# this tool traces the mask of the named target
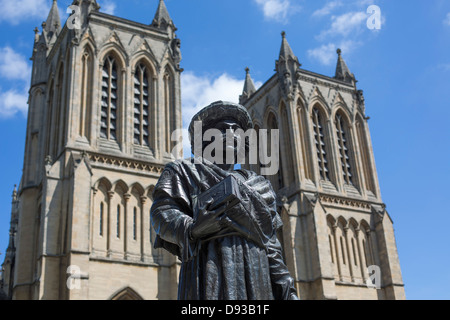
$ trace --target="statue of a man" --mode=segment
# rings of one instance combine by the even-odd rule
[[[234,163],[214,163],[196,154],[193,158],[172,162],[166,166],[154,190],[154,201],[151,211],[152,224],[157,234],[155,247],[165,249],[178,256],[182,263],[179,277],[178,300],[298,300],[293,280],[283,260],[281,245],[275,233],[283,224],[276,210],[276,196],[268,180],[248,170],[234,170]],[[247,130],[253,128],[251,118],[244,107],[237,104],[219,101],[205,108],[193,117],[190,128],[192,150],[194,150],[194,122],[202,121],[202,134],[209,129],[218,129],[222,134],[224,161],[226,149],[232,147],[226,141],[227,132],[234,132],[238,129]],[[234,181],[234,188],[230,195],[236,200],[217,204],[214,199],[223,196],[223,189],[229,191],[230,184],[220,191],[210,192],[222,184],[230,180]],[[205,195],[212,197],[205,201]],[[203,142],[203,151],[207,143]]]

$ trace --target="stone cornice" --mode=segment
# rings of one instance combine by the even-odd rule
[[[141,173],[145,173],[150,174],[155,176],[159,176],[162,172],[164,168],[164,164],[159,164],[151,162],[142,161],[130,159],[109,155],[88,152],[89,161],[93,167],[123,170]]]

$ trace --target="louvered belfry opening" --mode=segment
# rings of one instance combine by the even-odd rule
[[[320,175],[321,180],[330,180],[329,175],[328,162],[327,157],[325,140],[324,133],[323,121],[322,116],[318,108],[313,108],[313,121],[314,137],[316,146],[318,163]]]
[[[101,112],[101,127],[100,136],[105,139],[112,140],[117,140],[117,127],[118,85],[117,64],[114,58],[110,56],[107,56],[104,62],[102,73],[102,89]]]
[[[341,163],[342,168],[342,172],[344,180],[344,183],[351,185],[353,184],[352,179],[352,167],[351,167],[348,144],[348,136],[346,130],[345,122],[341,114],[338,113],[336,116],[336,129],[338,146]]]
[[[149,146],[149,91],[148,71],[145,65],[139,64],[136,69],[134,76],[134,144],[144,146]]]

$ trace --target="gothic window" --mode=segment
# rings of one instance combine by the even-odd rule
[[[93,188],[93,214],[92,245],[93,251],[96,255],[100,255],[105,256],[107,251],[107,244],[109,232],[107,226],[108,228],[108,224],[109,200],[108,191],[110,188],[110,183],[106,179],[102,179],[98,184],[97,188]]]
[[[364,172],[366,190],[370,191],[375,195],[375,190],[374,181],[371,168],[371,165],[368,141],[365,134],[364,121],[358,116],[356,123],[356,128],[358,141],[362,164],[363,174]]]
[[[134,207],[133,212],[133,240],[136,240],[137,238],[137,209],[138,208]]]
[[[172,152],[173,147],[175,142],[171,141],[172,137],[172,134],[175,129],[175,115],[174,92],[174,83],[173,85],[174,78],[172,74],[168,68],[163,77],[164,101],[165,105],[164,106],[165,111],[166,129],[165,135],[166,137],[166,152]]]
[[[335,263],[334,255],[333,244],[332,240],[331,235],[328,235],[329,244],[330,248],[331,259],[333,264]]]
[[[348,184],[352,184],[352,178],[353,180],[352,171],[349,147],[349,136],[347,131],[347,127],[345,121],[340,113],[337,113],[336,118],[336,126],[337,140],[340,158],[342,168],[342,172],[344,180],[344,183]]]
[[[303,105],[300,99],[297,104],[298,121],[300,128],[300,136],[302,147],[302,154],[304,173],[306,179],[313,180],[313,175],[312,170],[313,166],[310,155],[311,146],[309,140],[310,136],[308,133],[308,127],[306,109]]]
[[[52,151],[52,147],[51,143],[52,139],[52,129],[54,124],[53,115],[54,105],[53,107],[54,95],[54,87],[55,85],[53,80],[50,86],[50,89],[48,98],[47,119],[47,125],[46,123],[47,129],[45,157],[49,156],[53,157]]]
[[[272,144],[272,130],[278,130],[278,124],[277,119],[273,113],[270,113],[270,114],[267,121],[268,135],[267,144],[267,155],[269,155],[272,157],[274,150],[271,150]],[[267,177],[271,183],[275,191],[277,191],[284,187],[283,176],[283,168],[280,159],[277,159],[279,166],[279,168],[278,173]]]
[[[64,108],[63,103],[63,92],[64,70],[64,66],[65,65],[61,64],[59,70],[56,87],[57,89],[56,95],[57,95],[54,108],[54,120],[53,124],[54,128],[53,135],[52,139],[53,143],[51,155],[55,161],[60,147],[62,134],[61,129],[61,120],[65,121],[61,117],[61,112]]]
[[[283,139],[285,148],[284,149],[285,153],[280,162],[285,159],[285,165],[284,167],[287,172],[292,172],[293,170],[292,160],[293,156],[293,152],[295,149],[291,144],[290,126],[287,113],[286,106],[282,102],[281,111],[282,127],[284,135]],[[289,185],[294,183],[295,176],[293,174],[289,174],[285,177],[287,178],[286,184]]]
[[[134,76],[134,144],[144,146],[149,146],[149,112],[150,98],[149,94],[150,90],[149,78],[148,77],[149,73],[146,66],[140,63],[136,68]]]
[[[330,180],[329,175],[329,170],[324,133],[325,131],[322,114],[316,106],[313,110],[312,117],[314,133],[315,145],[316,145],[317,159],[319,168],[320,178],[322,180]]]
[[[99,235],[102,236],[103,236],[103,232],[104,216],[104,204],[102,201],[100,204],[99,221]]]
[[[120,239],[120,228],[121,214],[121,210],[120,205],[117,205],[117,211],[116,228],[116,238]]]
[[[86,49],[82,56],[81,61],[82,66],[81,87],[81,107],[79,129],[79,135],[83,137],[89,137],[90,119],[90,108],[92,89],[92,72],[93,56],[90,50],[86,48]]]
[[[107,56],[104,61],[102,72],[102,83],[101,87],[102,91],[101,108],[101,127],[100,136],[105,139],[112,140],[117,140],[117,127],[118,105],[118,84],[117,61],[111,56]]]

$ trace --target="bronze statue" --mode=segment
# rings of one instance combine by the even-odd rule
[[[281,245],[276,236],[276,230],[283,225],[276,209],[276,196],[268,180],[248,170],[234,170],[234,163],[216,164],[198,155],[189,159],[172,162],[166,166],[155,188],[153,205],[151,211],[152,224],[157,234],[155,248],[163,248],[178,256],[182,263],[179,277],[178,300],[298,300],[293,280],[283,260]],[[226,131],[241,129],[245,131],[253,127],[250,116],[244,107],[237,104],[219,101],[205,108],[193,117],[190,127],[191,144],[194,151],[194,122],[202,121],[202,132],[212,128],[220,129],[225,141]],[[230,145],[224,145],[224,154],[226,149]]]

